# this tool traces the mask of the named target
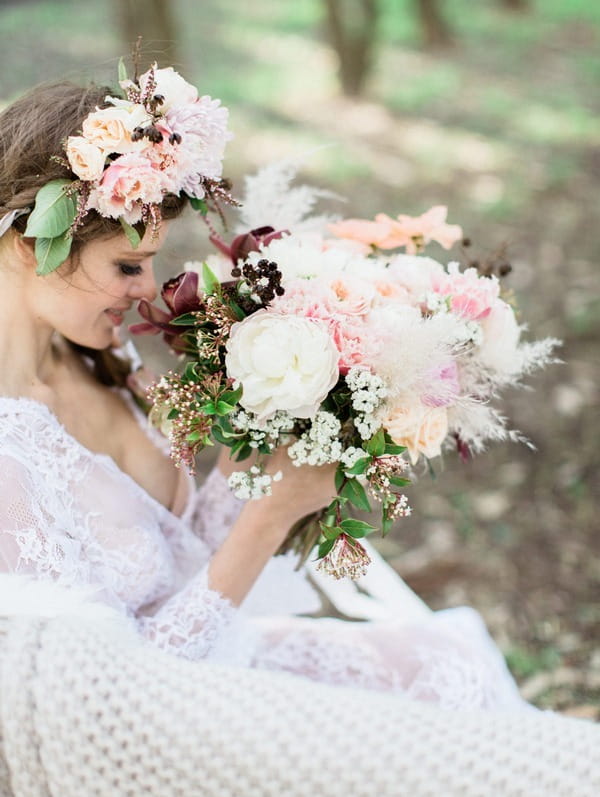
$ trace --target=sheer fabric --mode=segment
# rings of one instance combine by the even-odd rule
[[[46,406],[33,400],[0,398],[0,569],[95,589],[98,598],[133,618],[141,634],[158,647],[191,660],[212,659],[237,665],[287,671],[327,683],[399,691],[417,699],[433,701],[449,708],[465,706],[505,709],[525,707],[508,672],[478,615],[468,608],[435,613],[424,610],[403,614],[402,602],[379,614],[383,619],[367,622],[347,622],[330,618],[317,619],[295,616],[316,611],[321,603],[304,570],[297,573],[293,554],[271,560],[239,610],[207,585],[207,566],[239,513],[242,504],[232,496],[220,471],[214,470],[200,489],[192,489],[182,515],[177,517],[152,498],[109,457],[91,452],[70,436]],[[389,576],[378,563],[384,582]]]

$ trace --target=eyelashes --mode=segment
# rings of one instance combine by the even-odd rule
[[[119,269],[123,275],[128,276],[139,276],[142,272],[142,267],[136,264],[118,263]]]

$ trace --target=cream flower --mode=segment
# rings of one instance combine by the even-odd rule
[[[441,454],[441,445],[448,433],[448,419],[445,407],[426,407],[418,399],[397,407],[383,424],[395,443],[407,447],[412,463],[415,465],[421,453],[429,459]]]
[[[94,144],[82,136],[69,136],[67,143],[66,152],[72,171],[81,179],[87,181],[95,181],[100,179],[104,170],[105,158],[105,153]]]
[[[111,107],[90,113],[84,121],[82,127],[82,134],[87,140],[102,150],[107,154],[111,153],[124,154],[148,146],[145,139],[135,143],[131,139],[131,134],[136,127],[148,125],[151,120],[148,114],[142,105],[133,103],[120,103],[118,107]]]
[[[289,412],[292,416],[306,418],[314,416],[329,390],[337,383],[339,354],[327,331],[318,321],[260,310],[233,326],[227,346],[226,365],[228,375],[242,384],[243,394],[239,404],[263,419],[279,410]]]
[[[488,315],[479,322],[483,333],[483,340],[478,351],[478,360],[487,367],[499,373],[507,376],[517,372],[521,366],[521,359],[518,352],[520,330],[512,308],[504,301],[497,299],[493,304]]]
[[[154,68],[154,76],[156,83],[154,94],[162,95],[164,99],[163,103],[159,106],[160,112],[167,113],[173,106],[182,105],[189,103],[194,103],[198,98],[198,90],[177,73],[172,67],[157,69],[155,63]],[[151,72],[151,69],[140,77],[139,83],[142,93],[145,89]]]

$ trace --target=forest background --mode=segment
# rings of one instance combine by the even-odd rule
[[[377,212],[419,214],[435,203],[449,205],[449,222],[460,223],[473,243],[468,257],[489,258],[499,254],[514,267],[507,280],[534,337],[561,337],[561,363],[529,381],[533,389],[506,396],[505,409],[511,423],[535,443],[536,451],[514,444],[499,445],[465,465],[449,455],[436,464],[435,481],[426,473],[409,489],[414,516],[402,522],[378,547],[407,582],[434,608],[465,604],[478,607],[501,646],[528,700],[580,717],[600,718],[600,557],[598,499],[600,494],[599,353],[600,321],[599,256],[600,110],[600,4],[579,0],[189,0],[0,0],[0,107],[37,82],[65,78],[114,83],[119,55],[127,55],[138,32],[144,35],[143,59],[174,65],[202,91],[220,98],[230,109],[235,138],[228,146],[225,171],[241,194],[244,175],[277,158],[302,157],[301,178],[347,196],[347,203],[328,210],[368,218]],[[203,224],[190,215],[174,232],[158,266],[162,278],[176,274],[185,260],[200,259],[211,251]],[[165,367],[155,339],[142,350],[156,366]],[[452,256],[432,246],[429,254],[446,262]]]

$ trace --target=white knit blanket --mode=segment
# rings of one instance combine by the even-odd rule
[[[600,792],[600,726],[539,712],[508,714],[465,711],[451,712],[388,694],[321,685],[293,676],[186,661],[161,652],[131,631],[122,617],[79,596],[76,601],[52,589],[45,593],[42,613],[36,586],[21,588],[19,600],[0,592],[1,735],[0,794],[12,797],[194,797],[349,797],[518,797],[596,797]]]

